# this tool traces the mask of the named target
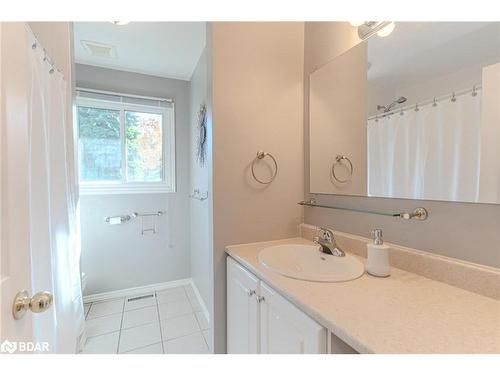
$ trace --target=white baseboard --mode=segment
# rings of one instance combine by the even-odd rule
[[[195,292],[200,300],[200,303],[204,309],[208,311],[204,305],[203,301],[200,297],[199,292],[195,286],[191,278],[186,278],[162,283],[152,284],[144,286],[131,288],[112,291],[94,294],[83,296],[83,302],[85,303],[96,302],[108,299],[119,298],[153,292],[158,290],[180,286],[192,285]],[[206,315],[205,311],[202,312]]]
[[[210,325],[211,327],[211,323],[210,314],[204,300],[201,295],[193,279],[189,279],[191,280],[190,283],[199,302],[201,306],[202,311]]]

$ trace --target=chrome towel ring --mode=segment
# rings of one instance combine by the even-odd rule
[[[345,183],[351,180],[353,172],[353,165],[349,158],[347,156],[343,155],[338,155],[335,157],[335,161],[332,165],[331,168],[331,172],[333,177],[337,182],[341,183]],[[349,172],[347,178],[343,179],[338,178],[336,174],[335,173],[335,167],[340,164],[340,165],[344,164],[342,162],[343,160],[347,161],[347,162],[349,166],[348,170]]]
[[[275,178],[278,172],[278,165],[276,160],[272,154],[259,150],[256,155],[256,156],[252,162],[251,166],[251,170],[253,178],[258,182],[262,184],[268,184],[272,182]],[[254,168],[257,161],[265,158],[266,156],[270,157],[274,164],[275,169],[273,174],[272,175],[269,180],[265,181],[262,180],[257,177]]]

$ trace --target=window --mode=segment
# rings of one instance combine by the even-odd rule
[[[82,194],[110,193],[171,192],[175,191],[174,176],[175,178],[173,107],[172,103],[148,100],[143,105],[144,100],[134,99],[135,103],[130,103],[121,96],[99,95],[99,99],[92,97],[81,97],[79,92],[77,103],[77,113],[79,137],[79,154],[80,186]]]
[[[154,113],[148,113],[132,111],[125,111],[125,118],[126,145],[127,161],[127,176],[130,181],[140,181],[144,182],[151,181],[162,181],[162,115]]]

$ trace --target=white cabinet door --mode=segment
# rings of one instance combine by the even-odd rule
[[[321,354],[326,353],[326,329],[317,323],[308,316],[298,309],[267,285],[261,281],[260,290],[260,353],[273,354],[283,353],[290,354],[300,354],[304,353],[313,354]]]
[[[257,296],[259,292],[259,280],[231,258],[227,256],[227,352],[230,354],[238,354],[247,353],[254,354],[259,352],[259,342],[258,338],[259,330],[259,321]]]

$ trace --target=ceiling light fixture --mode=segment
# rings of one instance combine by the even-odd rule
[[[392,33],[395,27],[395,23],[394,22],[390,22],[390,23],[381,29],[377,32],[377,35],[381,37],[385,37]]]
[[[115,25],[121,26],[126,25],[130,23],[130,21],[109,21]]]
[[[393,31],[395,27],[395,23],[391,21],[366,21],[358,27],[358,35],[360,39],[365,40],[376,34],[382,37],[388,36]]]

